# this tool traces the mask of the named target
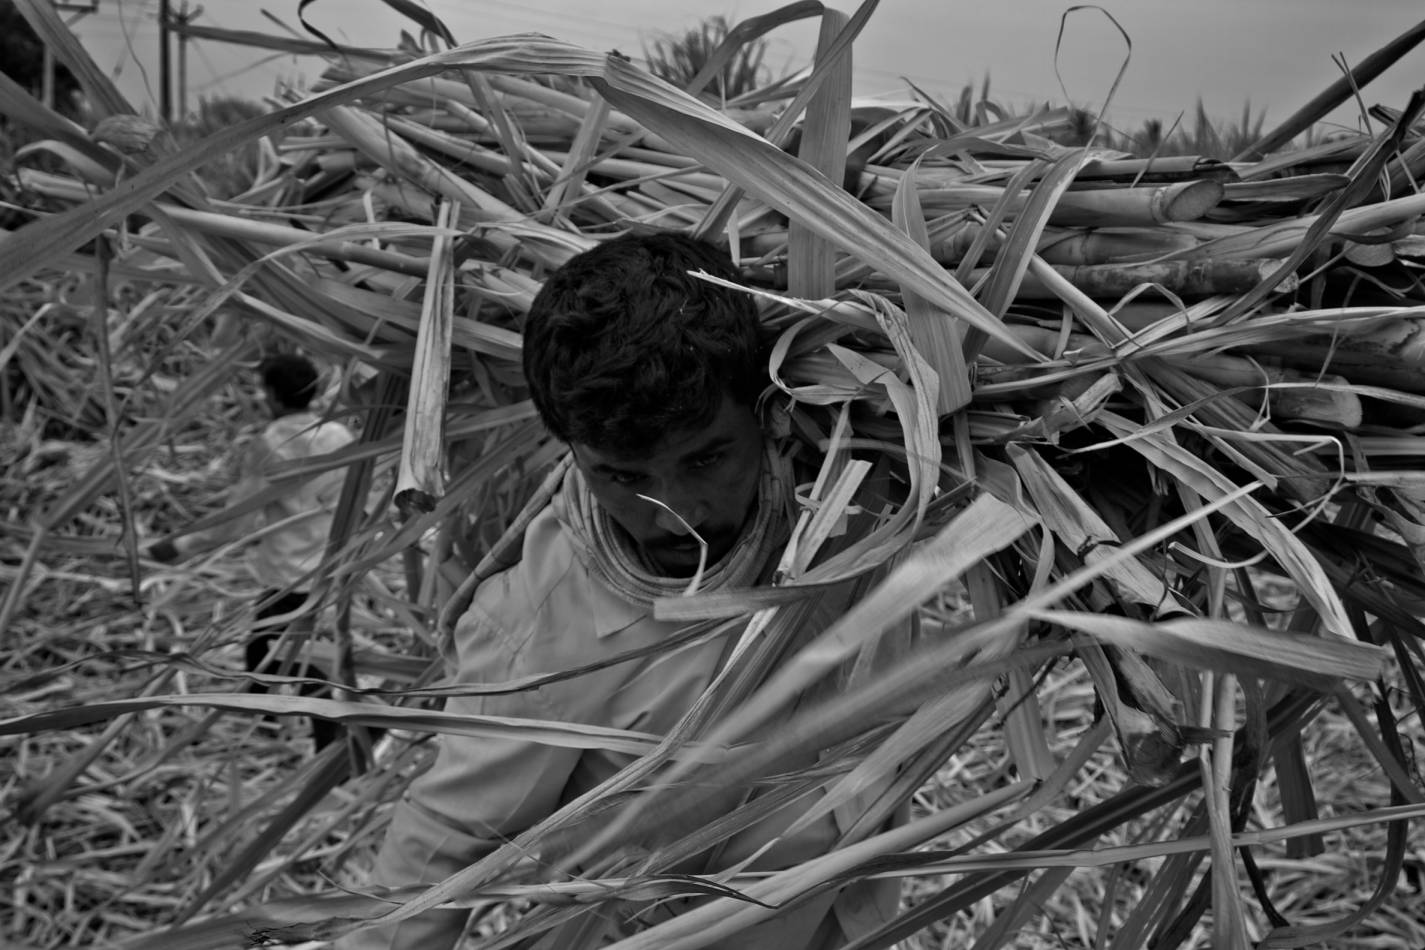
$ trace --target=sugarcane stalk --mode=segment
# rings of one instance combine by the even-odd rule
[[[1078,181],[1127,181],[1134,184],[1202,179],[1207,178],[1229,182],[1236,180],[1239,176],[1232,166],[1217,159],[1196,155],[1181,156],[1157,156],[1145,158],[1095,159],[1087,163],[1077,176]]]
[[[1136,558],[1113,560],[1110,555],[1122,541],[1097,511],[1037,452],[1024,444],[1011,444],[1006,450],[1047,527],[1065,548],[1087,564],[1109,563],[1102,578],[1118,600],[1143,607],[1148,616],[1158,619],[1192,614],[1192,610],[1162,581],[1158,573]]]
[[[674,165],[634,159],[627,157],[601,157],[588,164],[587,171],[612,178],[627,181],[676,179],[704,189],[719,191],[726,186],[725,180],[702,169],[696,165]],[[548,154],[555,161],[565,160],[565,154],[552,149]]]
[[[1300,201],[1322,196],[1345,186],[1350,180],[1348,176],[1341,174],[1316,173],[1266,180],[1254,180],[1224,183],[1224,200],[1235,201]]]
[[[1052,224],[1073,226],[1152,225],[1175,221],[1197,220],[1217,206],[1224,196],[1224,184],[1214,180],[1195,180],[1154,187],[1102,188],[1070,191],[1060,200],[1056,215],[1050,217]]]
[[[1371,240],[1359,241],[1343,241],[1343,255],[1347,261],[1361,267],[1383,267],[1392,263],[1397,259],[1398,248],[1396,241],[1391,240],[1391,236],[1399,232],[1399,228],[1378,229],[1374,233],[1362,236]]]
[[[380,249],[358,241],[322,239],[319,233],[272,222],[209,211],[201,211],[156,201],[154,207],[178,224],[203,234],[287,249],[300,244],[302,253],[378,268],[407,276],[424,277],[429,267],[427,259],[395,251]],[[39,193],[76,201],[86,200],[85,189],[76,182],[29,169],[20,169],[19,173],[22,181]]]
[[[656,213],[657,217],[676,217],[687,223],[695,223],[702,218],[707,208],[716,198],[716,193],[702,192],[695,189],[679,189],[657,181],[651,181],[640,184],[636,193],[646,199],[648,204],[658,209]]]
[[[1121,264],[1147,260],[1196,246],[1198,240],[1189,235],[1149,228],[1123,229],[1081,229],[1047,228],[1037,244],[1037,254],[1050,265],[1079,266],[1105,264]],[[958,264],[981,229],[976,224],[967,224],[948,239],[932,246],[932,253],[943,263],[950,265]],[[1004,241],[996,235],[992,235],[986,246],[987,251],[997,251]]]
[[[546,116],[551,112],[559,118],[562,127],[567,127],[567,134],[571,134],[591,106],[590,102],[577,96],[514,77],[491,75],[491,86],[500,92],[538,105]],[[432,103],[455,103],[472,110],[481,106],[468,84],[458,79],[433,76],[406,82],[382,91],[384,96],[403,95],[411,105],[428,106]],[[339,83],[368,76],[379,70],[376,66],[348,63],[329,66],[323,77],[325,82]],[[626,116],[616,113],[610,117],[610,130],[618,134],[632,134],[642,136],[644,128]]]
[[[474,125],[470,117],[481,118],[472,108],[459,103],[447,102],[444,112],[433,113],[429,110],[411,114],[407,117],[442,133],[459,135],[483,145],[499,145],[498,137],[492,127]],[[571,118],[551,113],[544,113],[536,115],[520,115],[519,126],[527,142],[549,147],[563,147],[577,130],[578,122]]]
[[[1149,187],[1108,187],[1069,191],[1061,197],[1049,219],[1051,225],[1077,227],[1119,227],[1152,226],[1177,221],[1191,221],[1202,217],[1223,199],[1224,185],[1215,180],[1196,180]],[[926,212],[944,213],[976,206],[989,207],[1008,199],[1011,214],[1021,211],[1030,198],[1027,192],[1005,198],[1004,189],[993,185],[947,183],[940,187],[922,183],[925,171],[917,175],[918,190]],[[866,201],[874,207],[883,207],[900,176],[879,174],[873,176]]]
[[[1216,738],[1200,751],[1200,764],[1210,831],[1209,836],[1212,864],[1213,944],[1218,947],[1245,948],[1249,946],[1241,898],[1241,885],[1232,845],[1233,826],[1231,800],[1233,738],[1236,730],[1235,700],[1237,676],[1225,673],[1219,676],[1207,670],[1203,675],[1201,722],[1211,729]]]
[[[1225,388],[1242,388],[1246,391],[1241,398],[1249,404],[1260,399],[1260,393],[1265,388],[1270,412],[1274,418],[1289,419],[1341,430],[1357,430],[1363,422],[1362,398],[1350,388],[1350,380],[1340,375],[1315,374],[1263,366],[1245,358],[1214,354],[1188,357],[1165,357],[1165,361],[1189,373]]]
[[[1142,284],[1154,284],[1182,298],[1244,293],[1271,274],[1281,262],[1273,260],[1252,260],[1212,259],[1207,260],[1130,264],[1107,264],[1072,266],[1054,266],[1053,270],[1091,298],[1117,300]],[[1055,290],[1031,273],[1026,275],[1020,286],[1017,299],[1028,300],[1057,299]],[[1280,293],[1292,293],[1297,287],[1297,276],[1290,275],[1275,288]],[[976,270],[970,282],[975,283],[987,275],[986,271]]]
[[[1171,253],[1189,250],[1201,243],[1201,239],[1191,234],[1159,228],[1097,228],[1087,229],[1047,227],[1037,244],[1036,253],[1049,264],[1070,266],[1143,262]],[[948,215],[928,224],[931,237],[931,254],[941,263],[952,267],[960,263],[971,246],[983,232],[982,225],[958,215]],[[785,248],[786,232],[780,229],[771,229],[745,236],[742,245],[744,254],[758,257],[781,254]],[[984,242],[984,251],[994,254],[1003,244],[1003,238],[997,233],[991,233]],[[861,276],[840,268],[839,281]]]
[[[1271,417],[1348,430],[1359,429],[1364,418],[1361,397],[1349,388],[1350,380],[1343,376],[1301,372],[1262,364],[1240,356],[1216,353],[1161,357],[1166,364],[1224,388],[1241,388],[1238,398],[1248,406],[1259,406],[1265,393]],[[1074,333],[1062,339],[1058,331],[1036,326],[1012,325],[1008,328],[1024,343],[1048,357],[1067,354],[1075,361],[1086,362],[1110,357],[1110,349],[1092,336]],[[1018,378],[1028,382],[1045,370],[1026,363],[1024,357],[997,341],[987,342],[982,355],[1006,366],[1022,368]],[[980,367],[981,378],[1002,383],[1017,377],[1012,373]],[[1061,393],[1057,382],[1050,387],[1026,388],[1021,395],[1031,398],[1042,398],[1046,392]],[[1062,343],[1065,354],[1057,354]]]
[[[1402,317],[1383,322],[1367,329],[1335,334],[1316,333],[1284,336],[1268,344],[1244,346],[1245,351],[1279,359],[1282,363],[1308,372],[1325,371],[1343,376],[1354,383],[1425,395],[1425,317]]]
[[[280,142],[273,143],[278,154],[294,155],[300,153],[309,153],[313,155],[325,154],[331,150],[341,150],[348,147],[346,141],[339,136],[327,134],[314,134],[308,135],[293,134],[285,136]]]
[[[459,218],[459,205],[445,200],[439,208],[416,345],[400,463],[394,501],[406,517],[432,510],[445,491],[445,415],[449,389],[454,312],[454,227]]]
[[[1185,258],[1206,257],[1289,257],[1308,238],[1312,228],[1324,220],[1324,213],[1277,222],[1219,238],[1180,255]],[[1331,224],[1331,232],[1338,234],[1362,233],[1415,218],[1425,212],[1425,194],[1415,194],[1406,197],[1335,211],[1335,220]],[[1184,229],[1193,234],[1196,226],[1190,223]],[[1343,192],[1336,192],[1333,201],[1343,196]]]
[[[1097,695],[1114,731],[1127,772],[1134,781],[1150,787],[1159,787],[1171,780],[1184,749],[1183,739],[1175,721],[1171,695],[1141,659],[1126,651],[1110,652],[1107,647],[1094,643],[1087,643],[1076,651],[1090,675]],[[1165,696],[1170,697],[1165,709],[1156,709],[1151,701],[1145,702],[1143,696]],[[1137,675],[1140,692],[1129,685],[1126,669]],[[1106,597],[1100,596],[1104,609],[1111,605]]]
[[[699,170],[703,166],[693,157],[682,155],[676,152],[661,151],[634,144],[622,144],[615,150],[604,157],[610,160],[624,160],[646,166],[652,166],[661,170],[678,169]],[[561,152],[560,148],[551,148],[548,153],[557,160]],[[568,143],[561,143],[562,148]]]
[[[1231,344],[1233,350],[1272,366],[1291,366],[1314,378],[1323,372],[1343,377],[1358,385],[1425,395],[1425,318],[1413,315],[1395,316],[1377,307],[1295,313],[1290,316],[1302,324],[1261,334],[1251,334],[1252,320],[1240,327],[1245,332]],[[1191,311],[1184,313],[1177,305],[1154,301],[1135,301],[1115,309],[1114,316],[1128,330],[1139,333],[1167,319],[1187,317],[1185,325],[1192,326],[1199,322]]]
[[[154,206],[176,223],[203,234],[276,247],[302,246],[302,252],[330,259],[371,266],[409,276],[424,277],[428,270],[428,260],[401,252],[379,249],[357,241],[321,239],[318,233],[271,222],[215,212],[195,210],[158,201]],[[19,169],[20,180],[38,193],[79,202],[87,199],[87,188],[72,180],[29,169]]]
[[[1083,295],[1096,300],[1117,301],[1142,285],[1155,285],[1164,291],[1183,298],[1196,298],[1224,294],[1243,294],[1271,274],[1281,262],[1270,260],[1219,260],[1174,261],[1140,264],[1111,264],[1050,267],[1053,273],[1079,290]],[[1031,270],[1022,280],[1016,296],[1019,301],[1059,299],[1058,285]],[[1277,284],[1276,293],[1292,293],[1298,288],[1297,275],[1291,274]],[[989,269],[971,271],[969,286],[975,286],[989,276]],[[873,277],[864,282],[871,286],[885,286],[885,282]]]
[[[339,134],[370,159],[402,178],[431,193],[478,210],[488,221],[523,222],[524,217],[518,210],[470,183],[420,154],[416,149],[370,114],[350,107],[338,106],[321,112],[319,116],[331,129]],[[499,236],[492,232],[489,239],[513,245],[513,239]]]
[[[406,139],[491,174],[503,176],[517,173],[520,167],[505,153],[488,148],[460,137],[437,131],[426,125],[395,115],[382,117],[387,125]],[[558,169],[552,161],[533,169],[526,166],[526,170],[546,181],[553,178]],[[543,157],[541,153],[530,149],[530,156]]]
[[[1157,361],[1152,368],[1152,380],[1181,405],[1193,407],[1193,415],[1205,425],[1219,431],[1209,436],[1224,454],[1288,497],[1304,503],[1315,502],[1331,490],[1332,477],[1325,464],[1265,437],[1281,432],[1274,424],[1261,422],[1255,411],[1236,399],[1219,399],[1220,391],[1216,386],[1162,361]],[[1227,433],[1252,434],[1252,438],[1230,438]]]

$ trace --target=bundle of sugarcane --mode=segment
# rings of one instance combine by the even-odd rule
[[[442,902],[532,901],[498,946],[602,907],[696,891],[709,900],[617,946],[695,947],[730,938],[815,890],[874,874],[927,880],[916,906],[856,946],[886,947],[1046,868],[981,936],[998,946],[1078,867],[1162,857],[1141,911],[1112,917],[1122,943],[1187,937],[1210,905],[1214,946],[1245,946],[1250,932],[1287,947],[1327,939],[1354,921],[1289,922],[1277,912],[1251,854],[1282,840],[1300,858],[1333,828],[1390,823],[1382,879],[1395,880],[1424,790],[1396,724],[1383,676],[1420,707],[1425,501],[1418,416],[1425,399],[1425,335],[1411,263],[1421,255],[1419,100],[1383,117],[1390,130],[1311,150],[1227,162],[1056,145],[1068,109],[965,123],[930,100],[852,109],[849,53],[874,4],[849,17],[804,2],[743,25],[688,89],[675,89],[625,60],[534,35],[485,40],[424,55],[346,50],[319,91],[183,149],[129,119],[88,134],[0,83],[0,109],[49,137],[21,152],[20,183],[59,209],[0,239],[0,272],[11,283],[60,265],[113,280],[168,281],[197,293],[184,333],[223,311],[262,321],[364,379],[341,408],[362,418],[361,445],[289,476],[345,466],[349,482],[319,589],[341,604],[391,555],[405,557],[405,588],[386,600],[413,640],[377,650],[337,612],[345,700],[172,691],[166,675],[130,699],[29,711],[0,725],[21,735],[173,707],[328,716],[355,725],[526,736],[556,744],[600,743],[640,754],[631,768],[454,878],[391,905],[328,894],[252,907],[261,884],[339,831],[338,861],[378,825],[414,747],[387,748],[363,777],[335,749],[288,787],[296,797],[184,899],[172,919],[215,918],[144,936],[144,947],[170,946],[229,927],[286,927],[293,936],[325,936],[376,912],[395,920]],[[547,271],[604,236],[634,227],[682,228],[729,244],[778,339],[770,369],[786,427],[823,454],[777,587],[663,600],[659,614],[693,623],[753,617],[735,662],[668,740],[546,723],[477,722],[431,710],[440,622],[463,603],[448,577],[484,573],[519,530],[519,508],[563,450],[540,433],[518,375],[520,317]],[[752,807],[709,825],[699,820],[703,779],[768,783],[789,797],[825,785],[826,809],[870,787],[884,788],[874,818],[894,815],[991,719],[1009,754],[1014,778],[888,831],[867,820],[828,854],[767,877],[688,878],[679,861],[758,819]],[[0,627],[20,615],[35,566],[68,541],[84,508],[142,466],[251,350],[243,340],[174,392],[164,416],[113,429],[114,450],[24,532]],[[1326,702],[1344,710],[1390,783],[1390,808],[1319,819],[1303,737]],[[723,57],[784,21],[810,14],[824,23],[816,59],[806,75],[722,108],[696,97]],[[937,631],[900,665],[813,708],[787,713],[790,700],[916,611]],[[869,470],[866,456],[892,456],[903,468],[909,498],[873,532],[831,557],[815,556]],[[824,634],[777,666],[767,659],[795,638],[793,605],[819,588],[880,566],[887,575]],[[1072,659],[1094,684],[1102,717],[1067,740],[1046,726],[1044,682]],[[1072,789],[1083,766],[1115,735],[1130,779],[1055,824],[1033,820]],[[125,105],[44,4],[20,3],[106,114]],[[260,174],[245,193],[215,201],[191,174],[215,156],[260,140]],[[1252,794],[1271,757],[1281,787],[1283,826],[1248,833]],[[245,621],[218,625],[172,666],[222,676],[206,652]],[[936,842],[1000,828],[1005,854],[925,850]],[[1149,843],[1094,852],[1093,844],[1139,820],[1160,821]],[[564,855],[547,884],[523,876],[524,856],[552,848]],[[68,787],[58,782],[25,798],[22,814],[37,819]],[[381,515],[362,515],[374,477],[392,470]],[[1362,689],[1377,689],[1375,728],[1361,706]],[[810,757],[817,768],[779,773],[777,763]],[[1250,906],[1237,879],[1246,870],[1262,906]],[[949,611],[949,592],[963,590],[972,611]],[[1293,594],[1269,607],[1262,591],[1276,584]],[[64,173],[24,166],[40,152]],[[351,803],[323,797],[344,782]]]

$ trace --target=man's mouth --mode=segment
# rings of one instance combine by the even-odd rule
[[[695,559],[700,555],[701,545],[695,540],[684,541],[662,542],[650,546],[650,550],[655,556],[680,559]]]
[[[679,537],[657,540],[645,545],[645,550],[657,560],[696,564],[701,554],[702,545],[694,537]],[[708,542],[708,560],[710,564],[728,550],[731,546],[722,535],[709,537],[704,535]]]

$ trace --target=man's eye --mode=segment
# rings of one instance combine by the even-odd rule
[[[697,469],[704,469],[717,465],[723,458],[725,453],[719,452],[713,452],[694,458],[690,463],[692,468]]]
[[[627,472],[610,471],[605,473],[606,480],[613,484],[623,486],[631,486],[638,483],[643,477],[637,473]]]

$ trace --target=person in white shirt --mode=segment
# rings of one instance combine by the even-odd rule
[[[308,583],[322,560],[344,475],[343,469],[333,468],[275,494],[258,507],[206,530],[182,532],[153,543],[147,551],[156,560],[171,562],[247,536],[256,536],[246,549],[246,565],[264,590],[258,602],[256,633],[245,646],[246,668],[251,672],[287,672],[301,676],[323,677],[320,669],[304,663],[292,668],[271,654],[283,639],[286,627],[263,622],[271,618],[295,614],[290,629],[294,634],[310,624],[311,613],[298,613],[308,606]],[[319,373],[311,361],[296,354],[280,354],[266,358],[258,368],[272,421],[239,453],[235,482],[227,495],[228,507],[236,507],[270,489],[272,475],[281,466],[334,453],[355,441],[353,433],[339,421],[321,418],[309,408],[318,390]],[[342,729],[335,722],[313,719],[313,734],[318,750],[336,739]],[[254,683],[251,690],[264,693],[267,687]]]

